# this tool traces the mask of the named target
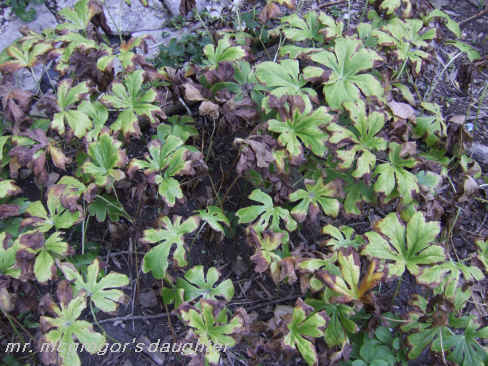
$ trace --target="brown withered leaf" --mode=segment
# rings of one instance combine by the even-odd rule
[[[104,50],[88,49],[87,50],[81,49],[76,49],[73,53],[70,59],[70,65],[68,69],[68,73],[77,75],[80,82],[84,80],[94,82],[101,91],[106,91],[108,87],[114,78],[114,74],[112,65],[110,65],[102,72],[97,66],[98,59],[107,54]]]
[[[66,156],[61,150],[57,148],[51,143],[50,143],[48,147],[48,151],[51,157],[53,163],[57,168],[62,170],[66,170],[66,164],[69,164],[72,160]]]
[[[0,86],[0,100],[2,104],[2,109],[5,114],[6,119],[14,122],[17,124],[24,120],[30,109],[32,99],[33,95],[31,92],[23,90],[19,88],[15,88],[13,83],[8,82]]]
[[[234,68],[231,62],[220,62],[217,68],[207,71],[204,75],[207,82],[212,85],[218,82],[229,81],[227,82],[234,81]]]
[[[73,298],[73,291],[69,281],[67,280],[62,280],[58,283],[56,291],[56,295],[59,301],[62,305],[66,306],[70,303]]]
[[[270,163],[274,161],[274,157],[272,153],[273,149],[276,145],[276,140],[268,135],[252,135],[245,139],[237,138],[234,140],[234,144],[240,147],[239,158],[236,168],[237,173],[241,174],[245,171],[257,168],[269,168]]]
[[[226,102],[222,107],[222,114],[227,122],[231,124],[231,128],[234,129],[236,128],[235,124],[239,123],[240,120],[247,122],[251,122],[255,120],[258,115],[258,109],[250,97],[245,97],[238,101],[233,98]]]
[[[192,10],[194,9],[196,5],[196,1],[194,0],[181,0],[180,3],[179,9],[180,15],[185,16]]]
[[[261,23],[265,24],[268,20],[276,18],[280,16],[281,15],[281,11],[278,5],[271,1],[270,0],[263,8],[258,18]]]
[[[13,204],[0,204],[0,220],[2,220],[9,217],[12,217],[20,215],[20,206]]]
[[[196,84],[194,84],[190,82],[186,82],[183,86],[184,90],[184,95],[185,99],[189,101],[194,102],[205,100]]]
[[[21,235],[19,239],[20,243],[24,246],[28,248],[34,249],[39,249],[43,247],[45,241],[44,236],[40,231],[32,231]]]
[[[410,105],[406,103],[396,102],[397,101],[392,101],[387,104],[395,117],[400,118],[406,120],[415,121],[416,113],[415,109]]]
[[[15,306],[15,295],[10,293],[9,292],[6,287],[0,287],[0,308],[3,312],[8,313],[14,310]]]
[[[216,104],[207,100],[201,103],[199,107],[199,111],[200,115],[209,117],[215,120],[219,117],[219,106]]]
[[[415,156],[416,152],[416,142],[414,141],[411,141],[401,144],[400,156],[403,158],[405,158],[409,156]]]

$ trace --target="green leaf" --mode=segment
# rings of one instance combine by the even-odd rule
[[[102,102],[120,111],[116,120],[111,126],[112,130],[122,132],[126,138],[132,135],[138,138],[141,134],[138,122],[138,116],[146,116],[152,124],[156,123],[155,115],[161,113],[161,108],[153,104],[156,100],[157,93],[154,89],[144,90],[143,85],[143,80],[144,70],[136,70],[125,77],[123,83],[115,82],[112,85],[112,94],[102,96]]]
[[[14,180],[8,179],[6,180],[0,180],[0,199],[2,199],[19,194],[22,191],[21,188],[16,185]]]
[[[420,271],[419,265],[427,265],[442,262],[445,258],[444,249],[437,245],[431,244],[436,238],[440,231],[440,224],[437,222],[426,222],[422,212],[416,212],[408,222],[406,227],[401,224],[396,213],[390,213],[383,219],[378,222],[374,228],[378,231],[365,233],[369,243],[361,253],[388,261],[389,276],[401,276],[407,268],[411,274],[417,276]],[[379,233],[387,237],[388,241],[383,238]]]
[[[297,157],[303,154],[302,143],[315,154],[320,157],[324,156],[326,152],[325,142],[327,141],[327,134],[321,128],[329,123],[333,117],[327,113],[326,107],[320,107],[309,113],[300,113],[299,109],[294,109],[292,113],[292,117],[283,122],[275,119],[268,121],[268,129],[280,135],[278,139],[279,143],[285,147],[292,157]]]
[[[430,41],[436,37],[436,31],[433,29],[422,31],[423,24],[421,20],[417,19],[407,19],[404,21],[398,18],[394,18],[386,25],[379,30],[374,30],[371,35],[376,37],[380,46],[391,47],[395,49],[394,54],[397,60],[404,62],[409,61],[414,67],[413,69],[417,75],[420,73],[423,60],[428,60],[431,54],[421,49],[425,49],[430,45],[425,41]]]
[[[99,274],[101,267],[97,257],[87,268],[86,279],[77,271],[73,264],[66,262],[61,264],[60,268],[67,280],[74,281],[74,285],[75,295],[81,293],[86,293],[95,306],[99,309],[107,313],[115,312],[119,303],[125,303],[127,298],[124,293],[116,288],[124,287],[128,285],[129,281],[128,277],[124,274],[112,272],[104,276],[98,281]]]
[[[212,365],[218,365],[220,358],[220,349],[216,348],[216,345],[228,347],[233,347],[236,343],[235,336],[244,331],[244,317],[245,311],[241,309],[242,311],[229,320],[227,314],[228,310],[220,306],[216,301],[201,299],[199,308],[192,307],[188,304],[183,305],[179,310],[183,321],[190,328],[193,335],[197,338],[199,343],[205,345],[205,360]],[[196,352],[190,348],[186,350],[186,355],[191,356],[197,356]]]
[[[457,38],[461,38],[461,30],[459,24],[453,20],[444,12],[438,9],[434,9],[423,19],[424,23],[428,24],[435,18],[440,18],[445,20],[446,22],[446,26]]]
[[[16,254],[19,246],[15,243],[11,246],[9,243],[6,232],[0,232],[0,275],[2,275],[15,278],[19,278],[21,273],[20,269],[16,266]]]
[[[217,67],[220,62],[231,62],[239,60],[243,58],[246,54],[243,48],[239,46],[232,46],[227,36],[218,41],[217,48],[212,44],[207,44],[203,49],[204,54],[207,59],[203,61],[205,65],[209,65],[212,69],[213,68]]]
[[[367,271],[363,276],[360,283],[360,259],[358,254],[351,249],[340,250],[338,254],[338,259],[341,275],[336,275],[327,271],[317,273],[323,281],[334,291],[342,295],[342,297],[337,299],[338,302],[365,301],[365,297],[370,290],[374,288],[379,281],[384,278],[384,273],[376,270],[378,267],[377,262],[373,261],[370,264]]]
[[[376,62],[382,61],[382,59],[375,51],[364,48],[361,41],[349,38],[340,38],[335,41],[334,52],[324,51],[312,54],[310,58],[314,61],[327,67],[331,73],[328,79],[324,84],[323,91],[327,103],[332,109],[337,110],[341,109],[343,103],[349,101],[355,102],[360,99],[360,91],[366,96],[374,96],[380,99],[383,97],[383,88],[380,82],[376,78],[369,74],[361,73],[373,68]],[[309,78],[316,74],[316,68],[309,66],[304,69],[305,78]]]
[[[62,205],[62,200],[77,199],[76,194],[74,196],[70,197],[71,192],[67,191],[64,185],[57,184],[50,187],[47,193],[47,212],[41,200],[30,203],[26,211],[31,217],[27,218],[23,220],[23,226],[30,225],[42,232],[48,232],[51,228],[55,227],[57,230],[70,228],[81,220],[81,214],[79,210],[70,211]]]
[[[177,199],[181,199],[184,197],[179,183],[173,176],[184,174],[191,170],[193,160],[197,160],[202,157],[201,153],[193,154],[188,154],[189,147],[178,137],[171,135],[163,142],[156,140],[152,140],[148,146],[149,154],[145,154],[145,160],[133,159],[129,166],[129,174],[131,175],[132,171],[142,169],[146,175],[155,174],[154,179],[154,183],[158,185],[158,191],[161,196],[170,207],[173,207]]]
[[[324,42],[324,37],[320,32],[322,25],[320,24],[317,12],[309,11],[302,17],[295,13],[291,15],[282,17],[281,20],[282,25],[281,27],[286,38],[296,42],[301,42],[307,40],[322,43]]]
[[[23,234],[16,240],[19,251],[24,257],[35,256],[34,267],[34,273],[37,279],[40,283],[44,283],[52,279],[56,272],[55,261],[70,254],[71,250],[67,242],[63,241],[62,234],[63,233],[57,232],[52,233],[46,241],[44,238],[44,234],[39,231],[29,231]]]
[[[419,190],[416,176],[404,168],[411,168],[415,166],[417,162],[414,158],[408,158],[406,159],[401,156],[401,146],[394,142],[390,142],[389,147],[389,162],[383,163],[377,166],[375,170],[374,175],[378,177],[374,185],[374,190],[377,192],[382,192],[388,197],[394,190],[396,188],[403,202],[407,202],[411,201],[413,192],[418,192]]]
[[[198,136],[198,130],[193,126],[194,122],[193,118],[190,116],[185,116],[175,115],[168,117],[169,124],[163,124],[158,125],[157,130],[157,136],[160,141],[163,142],[171,135],[177,136],[185,143],[189,138],[194,136]]]
[[[255,271],[259,273],[265,272],[268,268],[270,270],[272,279],[276,284],[280,282],[281,276],[280,263],[284,256],[283,252],[280,248],[281,244],[284,243],[285,237],[283,233],[263,232],[264,233],[257,232],[250,228],[250,235],[253,241],[255,247],[255,253],[249,258],[256,264]]]
[[[228,219],[225,215],[221,208],[214,206],[209,206],[204,210],[197,210],[200,217],[204,222],[208,223],[210,227],[214,230],[219,232],[224,233],[224,229],[220,223],[224,224],[228,227],[230,227],[230,223]]]
[[[108,216],[112,222],[118,222],[122,216],[123,217],[132,222],[132,219],[128,213],[125,210],[123,206],[115,197],[104,195],[97,195],[92,203],[88,207],[88,211],[91,216],[95,216],[98,222],[104,222],[108,214]]]
[[[89,142],[96,141],[101,132],[102,128],[104,127],[109,115],[107,108],[103,104],[98,101],[93,102],[87,101],[82,101],[80,104],[78,109],[83,113],[89,117],[93,124],[93,127],[86,134],[85,139]]]
[[[305,81],[300,73],[298,60],[284,59],[286,60],[281,60],[279,64],[274,62],[267,61],[259,63],[256,67],[256,78],[269,89],[271,94],[279,98],[286,95],[297,95],[302,97],[308,109],[312,108],[311,107],[310,97],[316,98],[317,94],[312,88],[305,88],[306,81]]]
[[[234,288],[232,280],[228,279],[215,286],[221,274],[215,267],[210,267],[205,277],[203,265],[198,265],[188,270],[183,278],[177,277],[175,286],[171,288],[163,288],[162,293],[163,299],[166,304],[174,303],[177,309],[183,302],[190,302],[200,298],[205,299],[215,300],[219,297],[229,301],[234,297]]]
[[[44,329],[51,330],[43,336],[42,340],[58,351],[60,365],[67,366],[80,366],[81,363],[76,351],[75,338],[81,343],[90,354],[94,354],[102,348],[105,343],[105,337],[101,334],[94,331],[92,324],[83,320],[78,320],[82,312],[86,307],[86,298],[83,293],[78,296],[73,298],[68,305],[61,304],[61,308],[52,302],[50,309],[58,316],[54,318],[46,316],[41,316],[40,322]]]
[[[82,138],[92,126],[92,123],[90,119],[83,111],[71,109],[76,103],[80,101],[83,96],[89,92],[89,89],[86,82],[80,83],[73,87],[71,80],[62,80],[58,87],[57,94],[57,102],[61,112],[55,113],[50,127],[58,131],[59,135],[64,135],[65,131],[65,121],[73,131],[76,137]]]
[[[93,142],[88,145],[88,155],[89,159],[81,166],[83,173],[87,174],[93,178],[97,186],[106,187],[110,187],[114,183],[125,178],[125,173],[119,169],[124,167],[126,163],[126,158],[125,151],[121,147],[122,143],[120,141],[116,140],[107,133],[102,133],[99,137],[97,141]]]
[[[356,235],[354,229],[348,226],[343,225],[338,228],[330,224],[323,227],[322,232],[324,234],[330,235],[332,237],[325,241],[324,244],[331,247],[332,250],[336,251],[342,248],[346,249],[349,248],[358,249],[363,245],[364,241],[362,237],[358,235]]]
[[[248,223],[257,220],[254,226],[257,230],[261,232],[265,230],[269,227],[273,232],[285,232],[280,227],[280,219],[284,221],[286,229],[293,232],[296,229],[297,225],[296,221],[292,218],[288,210],[280,207],[274,207],[272,199],[270,196],[259,189],[255,189],[250,195],[249,198],[254,201],[262,203],[262,205],[255,205],[239,209],[236,214],[239,219],[239,223]]]
[[[484,347],[479,343],[478,339],[484,339],[488,338],[488,327],[478,329],[478,326],[471,318],[465,328],[463,325],[461,334],[453,334],[451,333],[445,341],[444,345],[445,349],[451,350],[449,352],[448,359],[453,361],[460,366],[483,365],[488,361],[488,353],[485,347]]]
[[[488,240],[478,240],[477,239],[476,244],[478,247],[478,255],[477,257],[481,262],[485,268],[485,272],[486,270],[488,273]]]
[[[338,182],[330,182],[326,186],[321,178],[314,182],[305,182],[306,190],[300,189],[290,194],[289,199],[292,202],[301,201],[292,209],[291,214],[296,218],[298,222],[303,222],[309,213],[313,220],[317,215],[320,209],[326,215],[334,217],[337,217],[340,207],[339,199],[334,198],[338,196],[339,191]]]
[[[344,142],[350,142],[350,148],[346,149],[337,149],[336,153],[341,162],[338,167],[342,169],[350,169],[355,163],[356,167],[352,174],[353,177],[360,178],[367,174],[370,174],[376,164],[376,158],[375,151],[382,151],[386,149],[387,143],[383,138],[375,136],[380,132],[384,125],[384,115],[376,111],[367,115],[364,102],[354,103],[345,101],[344,105],[349,112],[352,123],[353,124],[342,126],[334,122],[327,127],[332,134],[329,140],[330,143],[337,144]]]
[[[307,364],[310,365],[316,365],[318,361],[317,353],[314,344],[308,339],[309,337],[316,338],[323,336],[327,320],[325,314],[313,312],[313,308],[305,304],[299,297],[293,310],[292,318],[287,325],[288,331],[283,340],[283,343],[285,347],[298,350]]]
[[[453,40],[455,41],[451,41],[445,42],[457,48],[466,54],[470,62],[472,62],[481,58],[480,54],[478,51],[468,44],[457,40]]]
[[[349,335],[358,332],[359,328],[352,318],[355,313],[354,308],[344,304],[331,303],[331,298],[334,296],[332,291],[328,288],[325,288],[320,299],[308,298],[306,299],[306,303],[312,306],[317,311],[325,311],[329,319],[324,332],[324,339],[329,347],[342,346],[348,341]]]
[[[142,242],[147,243],[158,244],[147,252],[144,257],[143,264],[143,273],[151,272],[156,279],[161,279],[165,276],[168,265],[168,257],[172,246],[176,244],[176,249],[173,254],[174,259],[179,267],[185,266],[187,263],[185,256],[186,254],[184,246],[184,235],[192,232],[197,229],[199,222],[199,216],[193,216],[181,223],[182,217],[175,216],[172,223],[168,217],[163,217],[160,221],[161,229],[148,229],[144,231]]]

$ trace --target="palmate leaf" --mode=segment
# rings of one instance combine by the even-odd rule
[[[418,277],[417,275],[417,281],[422,284],[430,284],[434,289],[433,291],[435,295],[441,295],[449,300],[453,303],[456,310],[461,310],[465,303],[472,295],[471,287],[465,288],[460,283],[462,275],[464,281],[470,282],[481,281],[484,277],[483,273],[477,266],[469,266],[461,262],[447,261],[430,267],[423,267]]]
[[[228,319],[228,310],[224,308],[216,301],[201,299],[198,308],[186,304],[180,307],[179,311],[184,322],[191,330],[198,340],[198,342],[205,345],[205,360],[212,365],[218,365],[220,358],[220,353],[221,347],[233,347],[236,343],[234,336],[244,331],[244,309],[235,315],[230,319]],[[196,352],[190,348],[185,350],[185,355],[192,356],[199,356]],[[216,345],[221,346],[216,349]]]
[[[127,275],[115,272],[111,272],[104,276],[98,281],[99,274],[101,267],[97,257],[87,268],[86,280],[78,271],[72,263],[66,262],[60,264],[60,268],[67,280],[74,282],[74,291],[76,295],[82,292],[86,294],[97,308],[107,313],[114,312],[117,308],[119,303],[126,303],[126,295],[120,290],[115,288],[125,287],[130,283]]]
[[[219,232],[224,233],[224,229],[221,223],[227,225],[225,226],[230,227],[230,223],[228,219],[221,208],[214,206],[209,206],[204,210],[197,210],[198,213],[201,219],[205,222],[214,230]]]
[[[386,12],[386,14],[390,15],[392,14],[399,8],[403,5],[407,9],[404,11],[408,14],[410,11],[412,6],[410,0],[380,0],[380,9]],[[369,0],[370,3],[373,3],[379,1],[377,0]]]
[[[365,273],[360,282],[360,259],[358,253],[350,249],[339,251],[337,258],[342,275],[336,275],[326,271],[318,272],[318,276],[333,290],[343,296],[335,298],[335,301],[344,303],[353,301],[368,302],[367,296],[369,291],[373,289],[379,281],[383,279],[385,273],[378,270],[378,264],[375,260],[371,262],[366,273]]]
[[[26,211],[31,217],[24,219],[22,223],[23,226],[32,226],[41,232],[47,232],[54,227],[57,230],[70,228],[81,220],[81,214],[79,210],[71,211],[62,205],[62,201],[65,197],[72,193],[67,191],[64,185],[58,185],[53,185],[48,189],[47,198],[47,211],[41,201],[32,202],[29,206]]]
[[[85,137],[86,141],[91,142],[96,141],[100,134],[105,124],[108,119],[109,114],[107,108],[103,104],[98,101],[93,102],[85,100],[81,102],[78,108],[79,110],[89,117],[93,125],[91,129],[86,133]]]
[[[353,177],[351,172],[341,172],[331,167],[333,164],[325,167],[327,178],[327,182],[333,181],[337,179],[343,181],[342,187],[345,194],[345,199],[343,204],[345,213],[353,215],[359,215],[362,213],[360,207],[361,203],[364,202],[370,203],[375,201],[375,197],[373,189],[370,184],[366,184],[363,180],[358,180]]]
[[[191,162],[186,159],[187,155],[186,152],[188,148],[179,137],[171,135],[163,142],[156,140],[152,140],[148,145],[149,154],[145,154],[145,160],[133,159],[129,166],[129,172],[140,169],[147,175],[154,174],[154,183],[158,185],[158,192],[168,205],[168,206],[173,207],[177,199],[183,199],[183,194],[179,182],[173,177],[183,172]]]
[[[401,329],[404,332],[412,332],[407,338],[410,349],[408,353],[409,359],[417,359],[420,355],[429,345],[432,351],[445,353],[444,343],[448,339],[452,332],[448,326],[455,319],[450,305],[441,299],[440,301],[434,301],[430,304],[422,297],[415,294],[412,303],[415,310],[409,313],[409,322],[402,326]]]
[[[321,178],[315,182],[311,181],[305,182],[305,189],[300,189],[290,194],[289,199],[292,202],[301,201],[292,209],[291,214],[296,218],[298,222],[303,222],[309,213],[314,219],[320,209],[326,215],[334,217],[337,217],[340,207],[339,199],[334,198],[338,196],[339,190],[338,183],[337,181],[324,184]]]
[[[255,189],[248,198],[254,201],[262,203],[262,205],[255,205],[239,209],[236,214],[239,219],[239,223],[244,223],[246,224],[257,220],[255,224],[253,225],[256,230],[261,232],[267,229],[269,229],[274,232],[284,232],[284,230],[280,228],[280,220],[284,220],[286,229],[293,232],[296,229],[297,225],[296,221],[292,218],[289,211],[281,207],[274,207],[272,198],[267,194],[259,189]],[[288,236],[286,232],[284,236]]]
[[[123,206],[115,197],[104,195],[97,195],[92,203],[88,207],[88,211],[91,216],[95,216],[98,222],[105,222],[107,215],[112,222],[118,222],[122,216],[123,217],[130,221],[133,219],[130,216],[125,210]]]
[[[393,192],[395,188],[396,188],[403,202],[407,202],[411,201],[413,192],[418,192],[419,190],[416,176],[405,168],[413,168],[417,162],[414,158],[403,158],[401,155],[401,146],[394,142],[390,142],[389,147],[389,162],[379,164],[374,171],[374,175],[378,177],[374,185],[374,190],[377,192],[381,192],[388,196]]]
[[[349,337],[349,334],[353,334],[359,331],[358,325],[351,319],[355,312],[354,308],[350,306],[331,302],[331,299],[336,295],[328,288],[326,288],[322,292],[321,299],[309,298],[306,299],[306,303],[311,306],[317,311],[325,311],[329,319],[324,332],[324,339],[329,347],[342,346],[346,343]]]
[[[436,35],[435,29],[426,30],[425,32],[420,32],[423,27],[423,22],[418,19],[407,19],[403,21],[398,18],[394,18],[386,25],[379,30],[373,30],[372,35],[378,39],[378,44],[384,46],[395,48],[394,54],[399,61],[409,61],[414,67],[415,74],[419,74],[421,70],[422,61],[430,58],[430,54],[423,50],[430,45],[425,41],[434,39]]]
[[[87,28],[91,18],[95,15],[96,11],[94,6],[89,4],[89,0],[81,0],[74,4],[74,8],[67,7],[59,11],[60,15],[68,21],[57,26],[57,29],[63,30],[67,30],[75,32],[80,30],[84,30]]]
[[[160,220],[161,229],[148,229],[144,231],[144,235],[141,241],[144,243],[158,244],[145,254],[143,262],[143,273],[151,272],[154,278],[161,279],[165,276],[168,265],[168,259],[172,246],[176,244],[176,249],[173,255],[177,265],[180,267],[187,265],[186,254],[184,244],[184,235],[192,232],[197,229],[200,220],[198,216],[193,216],[181,223],[182,217],[175,216],[172,223],[168,217],[162,217]]]
[[[112,94],[102,96],[102,102],[115,108],[120,110],[117,118],[111,126],[112,130],[122,132],[126,138],[132,135],[137,137],[141,135],[138,120],[138,116],[146,116],[153,124],[156,123],[155,115],[161,113],[161,108],[154,104],[157,94],[154,89],[145,90],[143,87],[143,70],[136,70],[125,77],[123,83],[115,82],[112,85]]]
[[[62,234],[61,232],[53,232],[46,241],[43,233],[39,231],[29,231],[24,233],[16,240],[19,252],[22,257],[35,256],[34,267],[34,273],[37,279],[40,283],[44,283],[52,279],[56,271],[55,261],[68,255],[71,251],[67,242],[63,241]]]
[[[327,323],[328,317],[323,313],[314,312],[312,307],[304,303],[299,297],[293,310],[292,318],[287,325],[288,332],[284,337],[282,342],[285,348],[289,348],[298,350],[307,364],[310,365],[317,365],[318,361],[317,352],[313,343],[306,338],[315,338],[322,337],[324,333],[324,329]]]
[[[16,243],[10,244],[6,232],[0,232],[0,276],[7,276],[15,278],[19,278],[21,273],[20,269],[16,266],[16,254],[18,247]]]
[[[327,111],[326,107],[320,107],[309,113],[301,113],[297,108],[292,111],[293,117],[283,122],[275,119],[268,121],[268,129],[279,134],[278,140],[281,145],[284,145],[292,157],[297,157],[303,154],[303,150],[302,143],[315,154],[320,157],[324,156],[326,152],[325,143],[328,137],[327,133],[322,130],[321,127],[327,125],[333,118]]]
[[[373,76],[362,72],[372,69],[376,63],[383,60],[375,51],[364,48],[360,40],[348,38],[340,38],[335,41],[334,53],[327,51],[322,51],[311,55],[310,58],[316,62],[327,67],[331,73],[328,79],[324,84],[323,90],[328,106],[335,110],[341,109],[344,102],[350,101],[354,102],[360,99],[360,91],[366,96],[374,96],[381,99],[383,95],[383,88],[380,82]],[[313,79],[318,77],[321,78],[324,71],[321,67],[309,66],[303,70],[306,79]]]
[[[51,123],[51,128],[57,130],[59,134],[63,135],[65,132],[65,121],[73,131],[76,137],[81,138],[85,135],[88,130],[93,126],[89,116],[79,109],[72,109],[76,103],[80,101],[83,96],[89,92],[89,89],[86,82],[83,82],[73,86],[71,80],[64,80],[59,83],[57,94],[57,102],[58,106],[61,111],[55,114]]]
[[[376,111],[367,115],[365,104],[361,101],[355,103],[345,101],[344,106],[348,110],[352,123],[351,125],[342,126],[334,122],[328,126],[328,130],[332,133],[329,139],[330,143],[337,144],[343,142],[351,142],[352,146],[348,149],[338,149],[336,153],[341,162],[338,167],[342,169],[349,169],[355,164],[355,168],[352,174],[353,177],[360,178],[367,174],[370,174],[376,164],[376,158],[375,151],[382,151],[386,149],[387,143],[383,138],[375,136],[380,132],[384,125],[384,115]]]
[[[114,183],[125,178],[125,174],[120,168],[124,167],[127,159],[125,152],[121,147],[122,143],[112,137],[107,133],[102,133],[97,140],[88,145],[88,155],[89,159],[81,166],[83,173],[88,174],[94,181],[97,186],[106,187],[110,187]]]
[[[286,60],[281,60],[279,64],[274,62],[267,61],[260,63],[256,66],[256,78],[269,89],[271,94],[279,98],[286,95],[297,95],[302,97],[308,110],[311,110],[311,106],[310,97],[316,98],[317,94],[314,89],[304,87],[306,82],[300,73],[298,60],[284,59]]]
[[[419,265],[427,265],[442,262],[445,258],[444,248],[431,244],[436,238],[440,231],[440,226],[439,222],[426,222],[422,212],[416,212],[409,220],[406,227],[400,222],[396,213],[390,213],[383,219],[376,223],[374,232],[369,232],[365,234],[369,242],[362,253],[372,257],[382,259],[388,261],[389,276],[400,276],[404,273],[406,269],[412,274],[416,276],[420,273],[420,269]],[[389,239],[385,240],[380,233]]]
[[[280,247],[285,238],[283,233],[264,232],[262,233],[257,232],[250,228],[250,234],[253,239],[253,243],[255,247],[255,253],[249,258],[256,264],[255,271],[259,273],[263,273],[269,268],[272,279],[276,285],[280,282],[280,263],[284,256]]]
[[[321,44],[328,40],[342,35],[343,27],[343,22],[338,21],[322,12],[319,13],[311,11],[303,15],[303,18],[296,14],[293,14],[289,16],[282,17],[281,20],[282,25],[281,28],[286,38],[296,42],[301,42],[307,40]]]
[[[177,136],[185,143],[189,138],[194,136],[198,136],[198,130],[194,126],[194,121],[192,117],[187,115],[175,115],[167,117],[169,124],[161,123],[157,128],[157,136],[160,141],[165,141],[171,135]]]
[[[316,12],[310,11],[302,17],[295,13],[289,16],[285,16],[281,18],[282,30],[286,38],[297,42],[301,42],[307,40],[322,43],[324,40],[323,34],[319,33],[321,26]]]
[[[21,188],[16,185],[14,180],[8,179],[4,180],[0,180],[0,199],[2,199],[13,196],[18,194],[22,191]]]
[[[443,347],[448,350],[448,359],[461,366],[480,365],[485,365],[488,360],[488,353],[486,348],[480,345],[479,340],[488,338],[488,327],[479,328],[479,326],[471,317],[467,320],[465,320],[456,324],[455,328],[459,328],[462,332],[459,334],[450,334],[443,343]],[[439,351],[437,348],[435,351]]]
[[[206,57],[206,61],[205,59],[203,64],[208,65],[212,68],[217,67],[219,63],[224,62],[231,62],[239,60],[243,58],[246,54],[245,50],[239,46],[232,46],[230,42],[228,37],[224,37],[218,41],[217,48],[212,44],[208,44],[203,48],[203,52]]]
[[[184,302],[190,302],[200,298],[204,299],[217,300],[217,297],[230,301],[234,295],[234,288],[232,280],[228,279],[215,286],[221,274],[216,268],[212,267],[207,271],[207,275],[205,276],[203,265],[199,265],[190,269],[185,273],[184,278],[178,277],[173,288],[163,288],[161,293],[164,301],[167,304],[174,303],[176,309]]]
[[[4,70],[12,72],[22,68],[30,68],[37,64],[40,60],[40,56],[44,55],[53,49],[53,45],[49,42],[42,42],[36,43],[25,41],[24,42],[11,45],[7,48],[6,53],[9,57],[8,59],[0,63],[0,70]]]
[[[486,272],[488,272],[488,240],[478,240],[477,239],[476,244],[478,247],[478,254],[477,258],[480,260],[484,267]]]
[[[65,366],[80,366],[81,363],[76,351],[76,346],[74,337],[82,344],[89,353],[93,354],[100,350],[105,343],[105,337],[101,334],[94,331],[92,324],[84,320],[78,320],[82,312],[86,307],[86,296],[82,292],[79,296],[75,297],[66,305],[62,303],[60,308],[52,302],[51,309],[57,316],[56,318],[41,315],[40,322],[44,331],[50,331],[43,335],[42,339],[46,344],[50,344],[52,348],[58,351],[59,360],[59,364]]]
[[[364,241],[362,237],[358,235],[356,235],[354,229],[348,226],[343,225],[338,228],[330,224],[323,227],[322,232],[324,234],[330,235],[332,237],[325,241],[324,244],[331,247],[332,250],[336,251],[342,248],[346,249],[349,248],[357,249],[362,246]]]

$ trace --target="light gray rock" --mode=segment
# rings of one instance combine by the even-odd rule
[[[473,143],[470,148],[469,151],[473,159],[483,164],[488,164],[488,146],[478,143]]]

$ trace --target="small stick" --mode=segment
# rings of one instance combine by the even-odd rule
[[[320,9],[332,6],[343,4],[347,2],[349,0],[340,0],[336,1],[332,1],[327,3],[324,3],[318,6]]]
[[[158,319],[163,318],[169,316],[173,316],[172,314],[162,313],[158,314],[152,315],[129,315],[120,317],[116,317],[107,319],[99,320],[99,324],[104,323],[121,321],[134,320],[147,320]]]
[[[488,14],[488,5],[484,7],[486,8],[485,9],[474,15],[464,20],[459,23],[459,26],[462,27],[471,22],[487,14]]]

